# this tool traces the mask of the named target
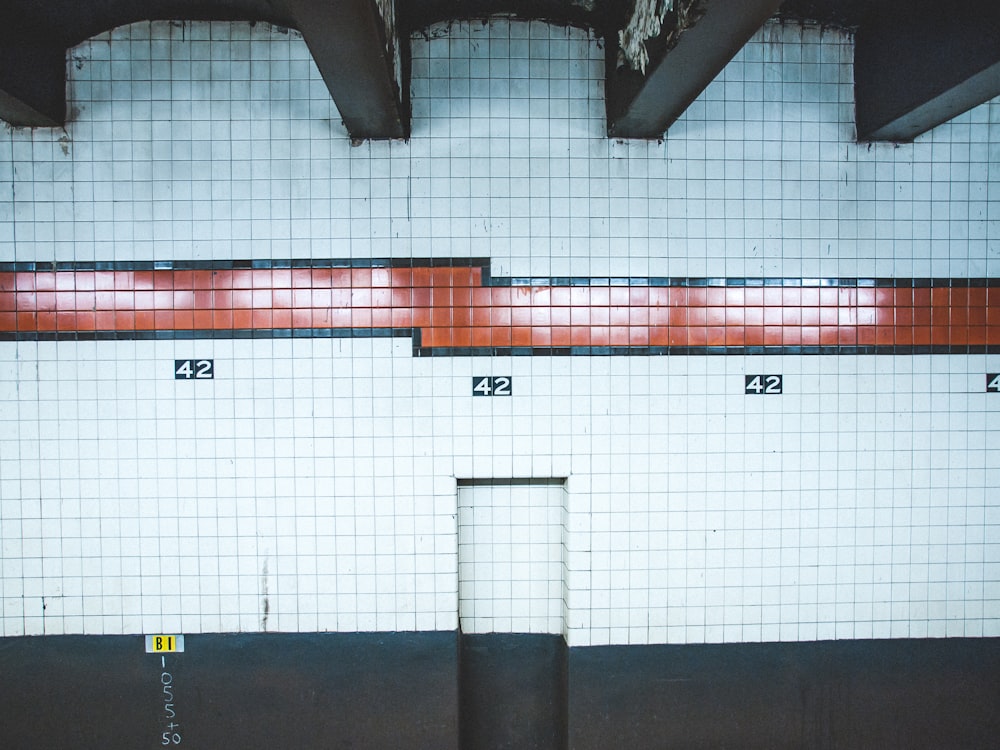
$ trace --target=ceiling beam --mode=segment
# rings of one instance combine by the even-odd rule
[[[400,48],[401,41],[393,26],[392,18],[384,19],[376,0],[286,0],[287,8],[293,17],[332,96],[351,138],[356,141],[368,139],[404,139],[409,137],[410,118],[408,95],[408,63],[409,49]],[[382,5],[391,10],[396,0],[383,0]]]
[[[43,43],[34,38],[14,33],[5,33],[0,39],[0,119],[16,126],[35,127],[57,127],[65,124],[66,110],[66,52],[60,45]]]
[[[414,31],[424,29],[435,23],[469,19],[480,20],[496,15],[523,20],[545,20],[555,24],[591,28],[597,25],[596,20],[602,11],[593,0],[409,0],[397,4],[397,11],[405,16],[407,28]]]
[[[621,47],[616,34],[609,34],[606,45],[606,97],[608,136],[616,138],[660,138],[672,123],[680,117],[689,106],[781,4],[781,0],[674,0],[673,4],[684,12],[667,12],[661,33],[646,40],[644,45],[649,58],[644,74],[620,57]]]
[[[947,3],[924,0],[888,0],[876,5],[857,31],[854,63],[857,137],[859,141],[888,141],[907,142],[936,126],[1000,94],[1000,3],[995,0],[964,0]]]

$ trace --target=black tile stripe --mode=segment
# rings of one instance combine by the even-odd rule
[[[510,357],[535,356],[553,357],[572,356],[598,357],[605,356],[744,356],[777,355],[800,356],[832,355],[839,356],[872,355],[971,355],[1000,354],[1000,345],[906,345],[900,346],[868,345],[795,346],[621,346],[519,347],[422,347],[420,340],[420,330],[404,328],[273,328],[269,329],[93,331],[0,332],[0,342],[86,341],[274,339],[299,338],[413,338],[413,356],[420,357]]]
[[[903,278],[875,277],[660,277],[597,276],[593,277],[492,276],[489,258],[389,258],[355,259],[333,258],[301,259],[125,261],[68,261],[0,262],[0,273],[72,271],[88,272],[95,271],[228,270],[422,268],[481,268],[484,287],[531,286],[628,286],[651,287],[867,287],[887,288],[1000,287],[1000,277],[925,277]]]

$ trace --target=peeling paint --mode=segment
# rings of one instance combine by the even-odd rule
[[[402,78],[402,61],[396,23],[395,0],[375,0],[375,4],[382,19],[385,28],[386,50],[392,59],[394,79],[397,88],[401,88]]]
[[[635,0],[632,14],[627,25],[619,31],[619,67],[626,66],[645,74],[649,59],[649,55],[646,45],[648,41],[661,35],[668,15],[672,13],[676,18],[673,28],[669,33],[667,43],[668,47],[674,46],[681,34],[695,24],[702,14],[698,9],[698,0]]]

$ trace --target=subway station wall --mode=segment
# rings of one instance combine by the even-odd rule
[[[603,49],[581,30],[499,20],[434,27],[414,37],[412,139],[353,146],[299,35],[260,24],[146,23],[116,30],[72,49],[68,62],[71,120],[64,130],[3,130],[0,148],[0,636],[153,633],[456,631],[463,602],[484,598],[476,632],[561,632],[571,647],[1000,636],[1000,380],[1000,286],[1000,102],[989,102],[907,145],[854,143],[851,39],[841,32],[770,24],[751,41],[660,142],[616,142],[604,137]],[[531,506],[512,500],[492,513],[459,512],[459,488],[556,486],[542,524]],[[463,562],[460,538],[476,539],[475,556]]]

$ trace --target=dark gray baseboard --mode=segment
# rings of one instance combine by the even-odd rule
[[[7,750],[133,750],[158,747],[176,731],[184,748],[235,749],[472,750],[608,750],[612,748],[996,748],[1000,742],[1000,638],[865,640],[750,644],[566,647],[560,636],[516,634],[463,635],[453,632],[188,635],[184,654],[147,655],[140,636],[54,636],[0,638],[0,746]]]
[[[912,639],[700,645],[613,646],[569,649],[569,746],[574,750],[604,750],[608,748],[702,748],[714,750],[756,748],[921,748],[1000,748],[1000,638],[982,639]]]

